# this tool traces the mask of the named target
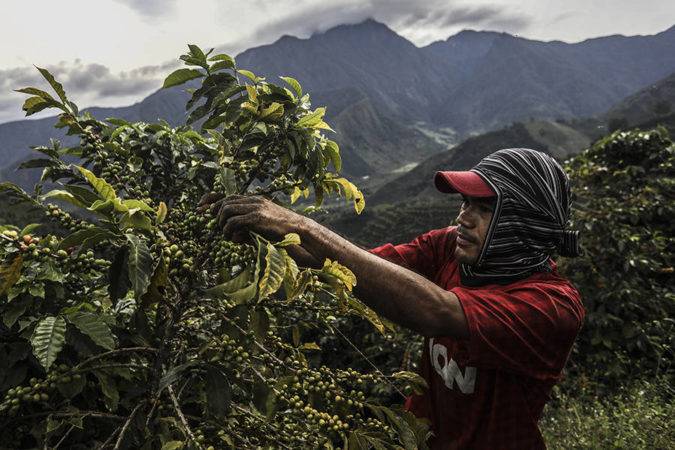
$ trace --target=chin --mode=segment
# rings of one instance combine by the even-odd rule
[[[473,265],[477,260],[477,255],[470,254],[466,252],[462,249],[458,247],[455,251],[455,258],[459,263],[467,265]]]

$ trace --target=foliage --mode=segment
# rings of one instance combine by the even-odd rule
[[[587,312],[586,320],[572,361],[578,369],[608,381],[623,381],[628,377],[643,377],[672,372],[673,345],[675,336],[673,280],[674,228],[675,147],[663,128],[649,131],[616,132],[600,140],[590,148],[568,162],[567,166],[576,195],[574,213],[575,227],[581,231],[584,257],[563,261],[561,269],[580,289]]]
[[[249,71],[237,68],[231,56],[206,53],[192,44],[181,58],[188,66],[167,76],[165,88],[200,79],[187,106],[187,124],[199,124],[200,133],[186,126],[173,129],[165,123],[132,123],[117,119],[98,120],[80,112],[49,72],[39,69],[57,96],[32,87],[18,90],[30,96],[23,105],[27,116],[50,107],[62,110],[56,125],[81,138],[79,147],[62,148],[58,142],[35,149],[43,155],[22,165],[44,170],[33,195],[5,182],[0,188],[16,205],[30,205],[53,221],[56,231],[42,234],[38,225],[0,227],[0,250],[0,427],[3,431],[3,444],[15,448],[37,447],[178,449],[249,448],[424,448],[429,426],[400,408],[378,403],[378,387],[387,384],[399,391],[422,387],[420,376],[405,372],[389,375],[328,367],[320,343],[349,338],[338,329],[349,315],[361,316],[382,332],[385,328],[377,315],[351,295],[355,275],[337,262],[327,260],[322,269],[298,267],[287,248],[300,242],[296,234],[277,241],[255,235],[244,245],[223,239],[209,213],[199,214],[193,210],[204,193],[264,195],[288,206],[311,194],[319,207],[325,194],[338,193],[352,201],[357,213],[365,207],[361,191],[337,173],[342,165],[337,144],[325,137],[324,108],[310,109],[309,97],[293,78],[282,78],[291,89],[268,82]],[[65,204],[83,213],[77,218],[61,208]],[[69,157],[80,158],[77,166],[64,161]]]
[[[582,389],[555,390],[554,398],[546,408],[540,426],[548,447],[552,449],[650,449],[670,449],[675,447],[675,410],[672,386],[666,380],[638,381],[622,388],[610,397],[598,397],[597,392],[590,388]]]

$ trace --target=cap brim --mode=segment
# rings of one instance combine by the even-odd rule
[[[476,172],[470,171],[438,171],[435,176],[434,181],[437,189],[442,192],[447,193],[458,193],[472,197],[494,197],[496,194],[488,184]]]

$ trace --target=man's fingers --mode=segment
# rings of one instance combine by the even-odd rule
[[[226,194],[210,192],[202,196],[198,204],[198,207],[201,206],[212,203],[223,198]]]
[[[248,214],[255,210],[257,208],[255,205],[236,203],[224,202],[226,203],[222,203],[218,212],[217,219],[219,226],[223,227],[229,218],[236,216]]]
[[[242,232],[251,224],[255,222],[255,215],[251,213],[252,214],[240,215],[234,216],[229,218],[225,223],[223,227],[223,233],[226,239],[232,238],[235,234],[239,237]]]

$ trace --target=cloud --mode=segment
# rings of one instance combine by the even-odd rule
[[[125,5],[140,15],[145,19],[149,19],[156,18],[167,15],[175,10],[176,2],[175,0],[114,0],[114,1]]]
[[[178,66],[178,62],[172,61],[157,65],[151,65],[114,73],[106,66],[95,63],[84,64],[80,59],[70,62],[62,62],[46,67],[63,86],[69,98],[81,107],[94,106],[119,106],[128,104],[141,98],[160,88],[163,78]],[[14,92],[15,89],[31,86],[51,92],[51,88],[34,67],[18,67],[0,71],[0,121],[4,121],[22,118],[21,104],[27,97],[23,94]],[[48,115],[55,113],[51,111]]]
[[[431,0],[423,2],[412,2],[408,0],[374,0],[358,1],[345,0],[338,2],[305,4],[301,2],[297,7],[289,7],[299,2],[288,1],[289,8],[282,9],[296,12],[275,20],[269,21],[259,28],[249,37],[248,41],[259,43],[271,40],[285,34],[305,37],[341,24],[357,23],[370,18],[383,22],[400,34],[413,37],[429,36],[425,39],[417,39],[415,41],[437,39],[441,36],[446,37],[462,28],[475,28],[520,33],[533,23],[533,19],[528,15],[515,12],[507,6],[450,4],[443,0]]]

